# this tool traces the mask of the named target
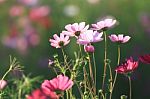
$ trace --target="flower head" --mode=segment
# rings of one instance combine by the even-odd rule
[[[89,27],[89,25],[86,25],[85,27],[85,22],[80,22],[82,23],[77,24],[79,23],[70,24],[66,25],[65,28],[67,31],[62,31],[63,34],[70,36],[76,36],[76,37],[80,36],[81,33],[86,31]]]
[[[116,72],[123,74],[131,73],[133,71],[138,67],[138,61],[133,61],[133,58],[131,57],[124,62],[126,63],[124,63],[115,69]]]
[[[4,80],[0,80],[0,90],[4,89],[4,88],[7,84],[8,83]]]
[[[109,18],[107,19],[105,19],[96,23],[97,24],[92,24],[92,26],[93,28],[91,29],[96,30],[100,30],[104,31],[107,30],[107,29],[112,27],[113,26],[114,26],[117,21]]]
[[[51,44],[51,46],[58,48],[61,48],[66,45],[70,42],[69,37],[70,36],[65,36],[65,35],[61,33],[60,36],[60,37],[56,34],[53,35],[53,38],[55,39],[51,39],[49,40]]]
[[[123,34],[119,34],[118,36],[114,34],[110,35],[109,37],[112,42],[123,43],[125,43],[129,41],[131,37],[129,36],[124,36],[123,38]]]
[[[144,63],[150,64],[150,54],[145,54],[147,55],[143,55],[139,57],[139,60]]]
[[[73,84],[73,81],[68,78],[67,76],[59,75],[57,77],[51,80],[46,80],[42,83],[41,87],[43,87],[41,88],[48,92],[51,91],[55,92],[56,91],[63,91],[67,90],[71,88]]]
[[[77,43],[84,45],[86,45],[90,43],[98,42],[103,40],[103,38],[101,38],[103,34],[102,32],[100,33],[96,31],[90,30],[88,30],[86,31],[80,35],[77,41]]]

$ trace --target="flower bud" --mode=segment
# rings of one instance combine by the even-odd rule
[[[127,96],[125,95],[121,95],[121,99],[127,99]]]
[[[96,50],[95,49],[94,46],[90,45],[88,45],[84,46],[84,48],[85,52],[92,53]]]
[[[0,90],[2,90],[7,84],[8,83],[4,80],[0,80]]]

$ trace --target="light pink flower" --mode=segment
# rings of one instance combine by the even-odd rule
[[[51,91],[55,91],[53,92],[58,91],[64,91],[70,89],[73,85],[73,81],[68,78],[67,76],[59,75],[57,77],[52,79],[53,80],[46,80],[42,83],[41,87],[43,87],[41,88],[48,92]]]
[[[105,19],[101,21],[100,21],[95,24],[92,24],[92,29],[95,30],[100,30],[105,31],[109,28],[110,28],[115,25],[115,23],[118,21],[111,19]]]
[[[86,31],[80,35],[77,41],[77,43],[84,45],[95,42],[98,42],[103,40],[103,38],[101,38],[103,34],[102,32],[100,33],[96,31],[90,30],[88,30]]]
[[[77,24],[79,23],[70,24],[66,25],[65,28],[67,31],[62,31],[63,34],[70,36],[74,36],[78,37],[81,33],[87,31],[89,27],[89,25],[86,25],[85,27],[85,22],[80,22],[82,23]]]
[[[125,43],[129,41],[131,37],[129,36],[124,36],[123,38],[123,34],[119,34],[118,36],[114,34],[110,35],[109,37],[112,42]]]
[[[0,90],[4,89],[4,88],[7,84],[8,83],[4,80],[0,80]]]
[[[66,45],[70,42],[69,37],[70,36],[65,36],[65,35],[61,33],[60,36],[60,37],[56,34],[53,35],[53,38],[55,39],[51,39],[49,40],[51,44],[51,46],[58,48],[60,48]]]
[[[131,57],[124,62],[126,63],[124,63],[115,69],[116,72],[123,74],[125,74],[133,72],[138,66],[138,61],[133,61],[133,58]]]

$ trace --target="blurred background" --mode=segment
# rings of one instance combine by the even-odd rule
[[[48,59],[52,57],[55,54],[61,52],[59,50],[51,47],[48,39],[53,37],[51,36],[56,33],[61,33],[61,32],[66,24],[85,21],[87,25],[88,24],[95,23],[102,18],[109,16],[113,17],[120,23],[115,27],[108,31],[108,35],[113,33],[117,34],[122,33],[128,35],[132,37],[129,43],[121,46],[121,61],[124,61],[127,57],[133,56],[136,60],[139,55],[150,53],[150,44],[148,44],[150,39],[150,1],[148,0],[0,0],[0,69],[0,77],[5,72],[8,67],[9,63],[9,55],[11,55],[19,60],[21,64],[25,66],[24,72],[28,75],[29,73],[34,76],[41,75],[48,79],[53,75],[51,70],[48,67]],[[139,68],[132,74],[133,90],[133,99],[150,99],[150,66],[140,63]],[[128,96],[128,82],[127,78],[120,74],[117,79],[116,85],[114,93],[114,99],[119,99],[120,95],[124,94]],[[99,43],[95,44],[96,48],[96,59],[99,73],[102,73],[103,59],[102,61],[104,50],[104,42]],[[108,42],[108,57],[112,62],[112,68],[116,68],[117,54],[117,46],[109,41]],[[71,42],[66,48],[67,54],[71,57],[73,57],[73,51],[77,50],[75,42]]]

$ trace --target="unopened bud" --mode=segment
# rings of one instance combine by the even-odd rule
[[[4,80],[0,80],[0,90],[2,90],[7,84],[8,83]]]
[[[94,46],[90,45],[88,45],[84,46],[84,48],[85,52],[92,53],[96,50],[95,49]]]

